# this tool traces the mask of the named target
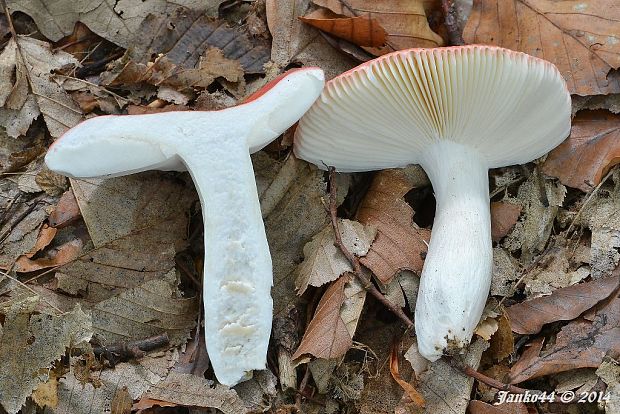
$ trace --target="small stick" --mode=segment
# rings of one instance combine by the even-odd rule
[[[375,287],[370,279],[363,275],[359,259],[349,251],[343,244],[339,230],[337,214],[336,197],[337,192],[334,167],[329,167],[330,193],[330,214],[332,226],[335,234],[335,244],[350,262],[353,268],[353,273],[361,283],[364,289],[373,296],[392,312],[406,325],[407,329],[413,329],[414,325],[407,315],[403,312],[401,308],[391,302]]]
[[[122,361],[126,361],[130,359],[137,359],[143,357],[146,352],[160,348],[169,344],[169,339],[168,334],[164,333],[159,335],[139,340],[119,343],[108,346],[93,347],[94,354],[98,357],[102,355],[114,366],[116,362]]]
[[[487,376],[479,372],[467,364],[460,366],[457,364],[450,364],[456,367],[466,375],[475,379],[493,388],[497,389],[501,391],[507,391],[513,394],[542,394],[542,392],[537,390],[529,390],[525,389],[509,384],[504,383],[493,378]]]
[[[441,3],[444,16],[445,25],[448,33],[450,44],[456,46],[464,45],[465,43],[462,36],[458,26],[457,11],[454,2],[450,0],[442,0]]]

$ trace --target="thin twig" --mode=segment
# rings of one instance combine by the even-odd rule
[[[457,10],[453,1],[449,0],[442,0],[441,3],[444,16],[445,25],[448,33],[449,39],[451,45],[459,46],[465,44],[462,35],[458,26]]]
[[[410,318],[403,312],[401,308],[389,301],[374,285],[371,280],[362,273],[361,265],[359,259],[349,251],[343,243],[341,237],[338,224],[336,196],[337,190],[335,176],[335,169],[329,166],[330,192],[330,214],[332,226],[334,230],[335,240],[335,244],[342,252],[352,265],[353,269],[353,274],[358,278],[364,289],[374,297],[393,313],[406,325],[408,329],[413,329],[414,325]]]
[[[451,365],[456,367],[466,375],[475,379],[493,388],[497,389],[501,391],[507,391],[513,394],[538,394],[543,392],[536,390],[529,390],[525,389],[509,384],[504,383],[493,378],[487,376],[479,372],[470,366],[465,364],[466,365],[461,365],[453,363]]]

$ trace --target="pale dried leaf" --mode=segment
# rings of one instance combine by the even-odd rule
[[[0,269],[8,269],[20,255],[25,254],[33,249],[38,239],[39,229],[47,215],[44,210],[35,208],[33,211],[26,215],[23,219],[16,223],[10,219],[0,230],[0,234],[8,233],[6,237],[0,245]],[[16,218],[28,208],[30,203],[20,203],[19,210],[12,213]]]
[[[43,4],[41,0],[7,0],[10,11],[21,11],[32,17],[40,31],[48,38],[55,41],[72,33],[76,22],[81,22],[88,26],[90,30],[102,37],[124,48],[132,47],[132,40],[141,23],[148,14],[165,15],[174,11],[177,7],[182,6],[203,11],[211,16],[217,16],[219,4],[224,0],[147,0],[137,3],[132,0],[119,0],[112,3],[105,0],[90,0],[86,2],[78,2],[70,0],[59,0]]]
[[[199,304],[196,298],[182,298],[176,286],[177,282],[173,270],[161,279],[147,281],[143,285],[124,291],[117,295],[94,305],[91,310],[93,329],[108,344],[131,340],[137,340],[167,333],[172,346],[183,344],[189,337],[191,329],[195,326]]]
[[[492,44],[527,53],[550,61],[556,65],[566,80],[571,93],[579,95],[594,95],[620,92],[620,78],[609,73],[620,66],[620,37],[617,29],[620,22],[620,10],[614,0],[597,0],[585,2],[569,1],[527,0],[518,0],[514,2],[504,2],[497,0],[476,0],[463,34],[466,43]]]
[[[310,0],[266,0],[267,23],[273,39],[272,41],[271,60],[282,69],[292,63],[299,63],[309,66],[317,66],[325,70],[326,78],[330,79],[356,65],[355,61],[343,55],[328,44],[316,29],[302,23],[299,18],[308,12]]]
[[[620,363],[611,359],[605,359],[596,371],[596,375],[602,379],[607,385],[606,391],[609,399],[605,404],[605,414],[612,414],[620,412]]]
[[[522,260],[528,262],[536,253],[544,250],[553,227],[553,223],[558,211],[559,207],[563,205],[566,189],[562,184],[544,180],[539,174],[533,173],[528,180],[519,187],[517,198],[513,200],[523,207],[523,218],[517,224],[511,234],[507,236],[504,245],[511,251],[522,249]]]
[[[77,66],[79,62],[71,55],[60,50],[53,51],[49,43],[20,35],[17,40],[19,55],[15,63],[17,68],[24,66],[24,70],[28,72],[28,80],[40,112],[42,113],[50,134],[54,137],[58,137],[70,128],[76,125],[82,118],[82,112],[69,95],[52,77],[53,71],[66,67]],[[12,38],[9,42],[15,42]],[[21,109],[21,107],[12,109]]]
[[[134,408],[144,409],[148,408],[158,401],[173,404],[176,406],[182,406],[206,408],[215,408],[226,414],[245,414],[246,410],[245,405],[235,390],[229,388],[220,384],[213,386],[212,382],[194,375],[181,373],[172,371],[165,379],[157,384],[152,386],[142,398],[150,403],[142,404],[139,402],[134,405]]]
[[[178,353],[170,351],[162,355],[147,354],[138,361],[124,362],[119,363],[112,369],[98,370],[90,374],[88,381],[81,375],[76,378],[75,360],[71,371],[60,378],[58,390],[59,402],[57,409],[46,411],[46,414],[87,413],[92,412],[92,407],[110,407],[119,389],[125,388],[131,399],[137,399],[152,386],[163,380],[168,374],[170,368],[178,357]]]
[[[71,312],[58,316],[40,314],[36,315],[31,314],[38,301],[38,297],[29,297],[25,302],[14,303],[7,308],[0,309],[0,313],[5,314],[4,322],[0,331],[0,403],[9,414],[16,414],[27,399],[40,383],[46,382],[48,378],[48,368],[65,353],[66,348],[88,342],[92,335],[91,319],[78,306]]]
[[[519,279],[519,275],[517,272],[517,265],[512,257],[505,249],[499,247],[493,248],[493,269],[490,294],[494,296],[500,296],[509,297],[513,295],[515,289],[514,282]]]
[[[335,243],[334,231],[332,225],[328,224],[304,246],[304,261],[299,267],[295,284],[299,295],[303,294],[309,285],[317,287],[334,280],[346,272],[352,272],[352,265]],[[339,218],[339,229],[341,238],[347,250],[358,257],[364,256],[367,252],[376,235],[376,230],[371,227],[367,227],[357,222]]]

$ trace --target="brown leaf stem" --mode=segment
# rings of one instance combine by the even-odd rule
[[[341,237],[338,226],[337,211],[336,194],[337,190],[335,176],[335,168],[329,167],[330,193],[330,199],[329,208],[332,226],[335,234],[335,244],[350,262],[353,268],[353,274],[358,278],[364,289],[374,297],[399,318],[405,324],[408,329],[413,329],[414,325],[412,321],[399,307],[388,300],[374,285],[370,279],[363,275],[359,258],[352,254],[343,243]]]
[[[124,342],[107,346],[93,347],[93,353],[98,357],[102,356],[109,361],[112,366],[121,361],[126,361],[132,359],[137,359],[143,357],[146,352],[160,348],[169,344],[169,336],[164,332],[163,334],[134,341]]]

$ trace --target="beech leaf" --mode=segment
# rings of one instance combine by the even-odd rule
[[[366,15],[353,17],[346,17],[333,13],[326,9],[318,9],[305,16],[298,18],[303,22],[323,31],[346,40],[359,46],[366,46],[379,47],[385,44],[387,35],[385,31],[378,21]]]
[[[512,330],[520,334],[537,334],[545,324],[558,321],[572,320],[601,301],[607,298],[612,292],[616,290],[620,282],[617,274],[613,276],[555,290],[551,295],[533,299],[509,307],[507,311]]]
[[[547,175],[559,178],[562,184],[588,192],[598,185],[609,169],[620,162],[620,115],[615,115],[609,112],[601,110],[599,111],[582,111],[573,119],[570,137],[549,153],[542,166],[542,171]]]

